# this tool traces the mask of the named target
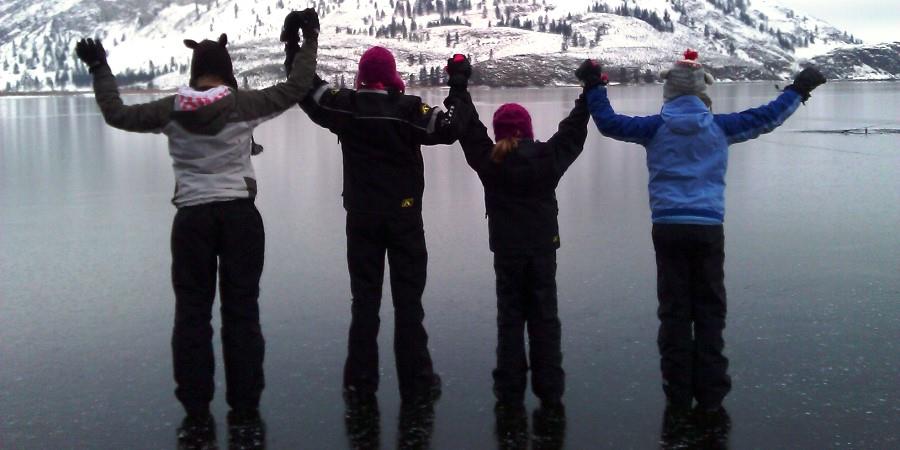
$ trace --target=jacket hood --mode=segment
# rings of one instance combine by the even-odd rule
[[[661,112],[661,117],[668,126],[674,133],[684,135],[691,135],[708,126],[713,122],[713,115],[700,98],[694,95],[684,95],[673,99],[663,104]]]
[[[190,132],[205,135],[216,135],[224,129],[236,105],[234,92],[228,86],[220,86],[203,91],[199,91],[189,87],[181,87],[175,97],[175,109],[172,115],[173,120]]]

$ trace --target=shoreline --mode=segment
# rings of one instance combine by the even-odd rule
[[[65,96],[93,95],[93,90],[82,90],[78,91],[40,91],[18,92],[0,92],[0,98],[9,97],[42,97]],[[120,95],[134,95],[143,94],[148,95],[171,94],[177,93],[177,89],[120,89]],[[578,85],[523,86],[502,86],[494,87],[483,85],[471,85],[470,88],[479,89],[503,89],[568,88],[581,87]],[[900,82],[900,79],[862,79],[858,80],[849,79],[845,80],[829,80],[829,83],[883,83]],[[717,84],[758,83],[770,83],[775,80],[717,81]],[[411,86],[409,91],[436,89],[450,89],[446,86]],[[625,85],[630,86],[651,84],[651,83],[626,84],[618,83],[611,83],[610,86]],[[661,81],[653,84],[662,85]],[[781,80],[786,83],[791,80]]]

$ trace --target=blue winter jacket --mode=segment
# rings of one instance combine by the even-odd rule
[[[755,138],[780,126],[801,104],[801,96],[793,90],[787,89],[775,100],[764,106],[730,114],[712,114],[698,97],[690,95],[674,98],[664,104],[660,114],[646,117],[633,117],[617,114],[610,105],[605,87],[599,86],[587,94],[589,110],[600,132],[604,135],[618,140],[640,144],[646,148],[649,173],[649,192],[653,223],[722,224],[725,215],[724,194],[729,145]]]

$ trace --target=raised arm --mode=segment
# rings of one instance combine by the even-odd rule
[[[785,90],[779,97],[766,105],[736,113],[724,114],[716,114],[714,118],[715,122],[724,132],[729,144],[743,142],[757,137],[762,134],[769,133],[779,126],[796,111],[802,101],[799,94],[792,90]]]
[[[650,141],[663,123],[662,118],[658,115],[639,117],[633,117],[615,113],[608,99],[606,86],[597,86],[587,93],[588,108],[599,131],[605,136],[622,141],[635,143],[643,145]]]
[[[346,89],[334,89],[326,82],[316,75],[314,79],[314,86],[312,90],[300,103],[300,107],[310,118],[316,124],[328,129],[336,134],[342,133],[353,118],[353,91]]]
[[[472,73],[472,67],[467,58],[461,54],[454,54],[447,62],[448,84],[450,88],[450,92],[444,103],[448,109],[449,119],[453,120],[458,131],[459,140],[467,162],[483,179],[490,176],[490,172],[496,171],[497,165],[492,162],[490,158],[494,143],[489,136],[486,128],[480,119],[475,108],[470,94],[467,90],[468,81]]]
[[[121,98],[115,77],[106,61],[106,52],[99,40],[83,39],[76,46],[76,53],[81,60],[89,66],[90,72],[93,76],[93,86],[96,101],[107,124],[123,130],[137,132],[159,132],[169,122],[169,118],[174,106],[174,96],[168,96],[159,100],[143,104],[125,105]]]
[[[742,142],[755,138],[762,134],[771,132],[779,126],[799,108],[801,102],[808,99],[812,90],[824,83],[825,79],[819,71],[814,68],[808,68],[797,75],[793,84],[785,88],[781,95],[766,105],[737,113],[725,114],[718,114],[714,116],[716,124],[723,130],[730,144]]]
[[[319,28],[318,19],[315,12],[311,8],[302,12],[295,12],[289,14],[286,20],[286,28],[291,18],[298,18],[295,25],[303,31],[303,46],[298,46],[297,38],[290,37],[284,46],[288,61],[292,59],[287,81],[265,89],[258,90],[241,91],[237,97],[239,112],[245,120],[250,121],[252,125],[256,125],[277,115],[301,101],[309,92],[313,86],[316,71],[317,43]],[[294,30],[292,36],[296,36],[298,31]],[[285,31],[281,36],[285,38]]]
[[[586,60],[576,71],[576,76],[584,88],[587,101],[587,106],[596,125],[602,134],[613,139],[641,144],[646,144],[655,134],[663,122],[659,115],[643,117],[632,117],[615,113],[608,99],[606,90],[607,78],[602,72],[602,67],[596,61]]]
[[[446,111],[438,106],[433,107],[425,103],[420,103],[418,107],[410,110],[408,115],[407,120],[415,129],[418,142],[423,145],[436,145],[441,144],[448,145],[454,143],[459,137],[460,132],[455,115],[456,111],[450,110]],[[455,105],[452,102],[450,107],[455,109]]]
[[[438,108],[431,109],[430,113],[431,117],[423,117],[419,119],[425,123],[434,123],[434,127],[424,133],[420,133],[421,143],[425,145],[442,144],[451,144],[462,137],[466,130],[466,126],[473,117],[477,118],[470,96],[466,89],[472,73],[471,63],[463,54],[456,54],[447,60],[446,70],[448,75],[448,85],[451,89],[449,95],[444,101],[445,110]]]
[[[554,152],[557,177],[561,177],[568,168],[577,158],[583,150],[587,134],[587,125],[589,117],[585,95],[583,94],[576,99],[574,107],[566,118],[559,123],[558,130],[548,141]]]
[[[461,106],[458,110],[458,118],[464,125],[463,130],[458,138],[466,159],[470,167],[480,175],[487,176],[496,171],[498,165],[491,160],[491,153],[495,143],[489,136],[487,128],[481,121],[472,101],[470,94],[466,91],[458,91],[454,95],[459,101]]]

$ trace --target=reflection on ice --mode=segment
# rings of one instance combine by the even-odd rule
[[[699,449],[724,450],[729,448],[729,442],[731,427],[731,420],[727,411],[722,407],[711,411],[698,408],[691,410],[684,410],[668,406],[664,411],[660,441],[660,448],[665,450],[684,449]]]
[[[354,450],[377,450],[381,448],[381,435],[380,412],[377,398],[373,396],[359,398],[345,398],[345,426],[350,448]],[[397,449],[403,450],[431,449],[431,439],[434,428],[435,412],[435,399],[415,402],[405,403],[401,406],[398,420]]]
[[[213,416],[209,415],[200,418],[188,415],[184,418],[176,432],[178,450],[207,450],[218,449],[215,420]]]
[[[533,432],[529,435],[529,429],[527,411],[523,403],[506,403],[498,402],[495,406],[495,434],[498,450],[528,450],[530,441],[532,450],[559,450],[564,448],[566,425],[565,407],[561,404],[549,406],[542,406],[534,410],[532,417]]]

